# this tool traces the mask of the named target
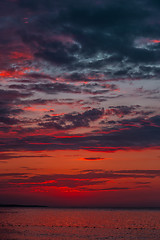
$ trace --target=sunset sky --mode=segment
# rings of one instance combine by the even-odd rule
[[[121,0],[5,0],[0,0],[0,204],[31,204],[68,207],[72,206],[87,207],[129,206],[136,207],[148,206],[153,207],[160,207],[160,0],[137,0],[133,1]]]

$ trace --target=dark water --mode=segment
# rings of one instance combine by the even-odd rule
[[[137,240],[160,240],[160,211],[152,210],[124,210],[92,209],[63,209],[41,208],[0,208],[0,240],[48,240],[52,239],[59,240],[80,240],[90,239],[92,240],[97,239],[99,240],[104,239],[117,240],[121,239],[130,240],[130,239]]]

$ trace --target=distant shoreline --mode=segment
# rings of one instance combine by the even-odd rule
[[[12,208],[12,207],[15,208],[46,208],[50,209],[48,208],[55,209],[95,209],[99,210],[103,209],[110,210],[160,210],[160,207],[83,207],[85,206],[81,207],[68,207],[58,206],[60,207],[54,206],[56,207],[52,206],[36,205],[26,205],[10,204],[0,204],[0,208],[9,208],[7,207]]]
[[[0,204],[0,207],[16,207],[21,208],[19,207],[26,208],[48,208],[48,206],[34,205],[23,205],[9,204]]]

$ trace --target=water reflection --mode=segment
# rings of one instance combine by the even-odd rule
[[[145,239],[158,240],[160,239],[160,211],[143,210],[122,210],[90,209],[68,209],[36,208],[0,208],[0,215],[1,220],[0,227],[0,240],[21,240],[28,239],[26,240],[39,239],[41,240],[46,239],[79,239],[128,239],[137,239],[141,240]]]

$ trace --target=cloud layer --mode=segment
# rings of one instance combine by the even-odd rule
[[[0,190],[11,189],[54,189],[69,189],[75,191],[101,192],[106,191],[130,191],[140,189],[149,191],[152,183],[157,188],[156,182],[159,176],[158,155],[160,147],[160,110],[159,106],[160,94],[160,30],[160,19],[159,15],[160,5],[157,0],[137,0],[129,2],[125,0],[108,1],[102,0],[83,0],[79,1],[67,0],[54,1],[50,0],[0,0],[0,13],[1,17],[0,26],[1,31],[0,38],[0,161],[2,168]],[[153,158],[144,165],[144,159],[148,157],[145,151],[154,152]],[[138,159],[133,160],[131,153],[141,151]],[[123,154],[128,156],[128,165],[124,168]],[[78,161],[71,155],[76,150]],[[154,163],[153,170],[149,170],[152,159]],[[110,158],[110,154],[117,157]],[[71,157],[66,157],[68,153]],[[37,163],[41,168],[37,168]],[[73,170],[71,165],[75,165]]]

